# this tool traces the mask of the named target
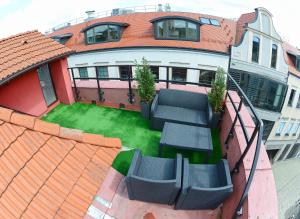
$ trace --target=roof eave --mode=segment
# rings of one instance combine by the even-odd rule
[[[27,72],[44,64],[54,61],[63,57],[65,57],[75,53],[75,51],[70,51],[51,58],[46,60],[44,60],[33,65],[27,67],[19,71],[15,72],[11,74],[7,77],[0,80],[0,86],[1,86],[20,76]]]

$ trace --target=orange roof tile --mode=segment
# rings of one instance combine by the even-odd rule
[[[256,17],[256,12],[252,12],[250,13],[246,13],[241,15],[237,22],[236,28],[236,32],[235,43],[238,44],[241,42],[243,35],[245,31],[245,25],[254,21]]]
[[[31,31],[9,37],[4,39],[0,39],[0,81],[12,77],[16,74],[34,67],[45,62],[68,55],[73,51],[61,44],[60,44],[52,39],[45,36],[37,31]]]
[[[208,50],[225,53],[228,53],[228,46],[234,43],[235,35],[236,23],[232,20],[214,16],[194,13],[178,12],[151,12],[149,13],[137,13],[96,19],[59,30],[58,30],[48,35],[51,36],[56,36],[69,33],[73,34],[71,38],[67,41],[65,45],[79,52],[94,50],[108,49],[126,47],[167,47],[186,48]],[[150,21],[156,18],[164,16],[182,16],[197,20],[201,17],[213,18],[218,20],[221,26],[203,25],[200,28],[200,42],[169,40],[156,40],[154,36],[153,25]],[[125,27],[120,41],[116,42],[112,42],[89,45],[85,45],[84,35],[81,31],[86,27],[99,22],[113,22],[126,23],[130,26]]]
[[[293,56],[300,56],[300,50],[286,42],[283,42],[284,56],[287,63],[288,64],[289,72],[298,77],[300,77],[300,71],[298,71],[295,65],[296,64],[294,58],[293,60]]]
[[[90,135],[81,132],[81,131],[54,126],[50,123],[43,122],[36,118],[14,112],[5,108],[0,108],[0,218],[7,218],[83,218],[96,193],[100,186],[109,168],[121,145],[119,139],[107,138],[102,136]],[[53,126],[55,131],[49,131]]]

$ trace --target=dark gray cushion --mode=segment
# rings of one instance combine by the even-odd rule
[[[199,126],[207,126],[208,123],[205,111],[196,110],[178,107],[175,107],[163,105],[158,105],[153,117],[158,118],[159,118],[172,122],[180,123],[185,124],[193,124]]]
[[[143,156],[138,170],[136,175],[144,178],[156,180],[171,180],[176,178],[175,173],[175,161],[174,159],[162,158],[157,158],[153,159],[153,157],[149,157],[145,156],[144,158]]]
[[[186,91],[180,90],[165,89],[161,89],[159,92],[159,97],[158,104],[161,105],[175,106],[177,107],[188,108],[196,110],[201,110],[206,111],[207,109],[208,102],[207,95],[205,94]]]

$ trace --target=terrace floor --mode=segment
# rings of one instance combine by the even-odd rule
[[[60,104],[41,119],[58,124],[64,127],[70,128],[79,129],[85,132],[99,134],[109,137],[117,137],[121,139],[123,147],[122,151],[117,156],[113,163],[114,168],[124,175],[126,175],[131,162],[132,157],[134,153],[132,149],[137,148],[141,149],[143,155],[154,156],[158,156],[158,149],[161,132],[150,130],[149,121],[142,118],[139,112],[125,110],[106,107],[91,104],[75,103],[71,105]],[[200,152],[195,152],[184,150],[179,150],[171,148],[164,148],[163,153],[163,157],[175,157],[175,153],[181,153],[184,157],[188,157],[191,163],[203,163],[206,155]],[[213,152],[211,156],[210,155],[209,163],[215,163],[219,161],[222,155],[218,129],[212,129]]]
[[[96,195],[91,205],[90,205],[86,215],[84,219],[104,218],[111,219],[129,219],[127,218],[136,219],[167,219],[171,218],[176,219],[192,219],[196,218],[201,219],[217,219],[221,218],[221,206],[213,210],[174,210],[172,206],[159,204],[149,203],[133,200],[129,200],[128,197],[125,182],[125,177],[121,174],[112,168],[111,168]]]

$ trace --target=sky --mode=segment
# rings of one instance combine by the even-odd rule
[[[258,7],[266,7],[273,15],[273,20],[276,30],[284,40],[300,48],[300,28],[297,27],[300,16],[299,10],[295,0],[208,0],[125,0],[111,0],[107,1],[99,0],[0,0],[0,38],[2,38],[25,31],[37,29],[43,33],[47,30],[57,25],[76,18],[85,16],[85,11],[90,10],[94,10],[98,12],[119,8],[135,6],[164,4],[169,3],[172,11],[182,11],[195,12],[219,16],[229,18],[237,18],[243,13],[251,12]]]

